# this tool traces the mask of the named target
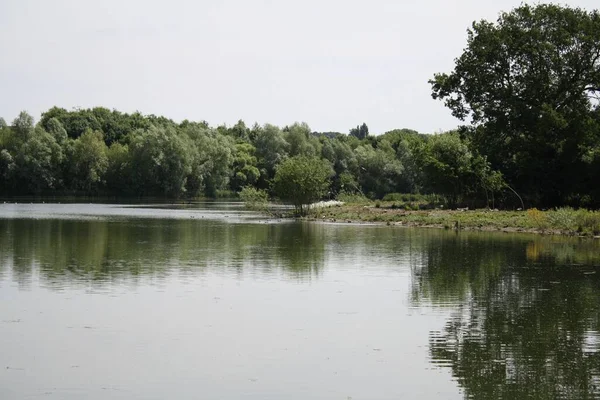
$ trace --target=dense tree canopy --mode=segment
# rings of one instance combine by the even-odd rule
[[[353,135],[314,133],[306,123],[294,123],[282,128],[268,124],[248,128],[242,120],[232,127],[222,126],[213,129],[205,122],[185,121],[178,123],[163,117],[125,114],[100,108],[68,111],[56,107],[43,114],[37,126],[30,115],[23,112],[10,125],[0,127],[0,195],[47,194],[68,194],[178,197],[215,196],[226,189],[237,193],[245,187],[265,189],[302,209],[310,201],[334,197],[341,193],[361,193],[373,198],[381,198],[389,192],[433,192],[447,196],[452,202],[485,205],[489,191],[501,191],[500,187],[487,188],[479,177],[491,172],[489,163],[455,133],[431,136],[404,129],[361,139]],[[460,164],[460,157],[467,157],[469,161],[464,165]],[[115,126],[127,127],[117,132]],[[455,147],[464,152],[456,154]]]

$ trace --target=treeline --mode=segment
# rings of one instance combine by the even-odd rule
[[[331,184],[326,197],[334,198],[341,193],[358,194],[380,199],[389,193],[435,193],[445,197],[450,206],[522,207],[520,194],[528,207],[541,205],[535,201],[537,194],[524,187],[511,187],[501,172],[494,169],[488,160],[466,135],[459,131],[428,135],[405,129],[395,130],[376,136],[369,136],[366,124],[350,130],[350,134],[312,132],[306,123],[296,123],[282,128],[268,124],[249,127],[241,120],[233,126],[210,127],[207,122],[178,122],[162,117],[129,114],[103,108],[85,109],[69,111],[56,107],[45,112],[37,123],[24,111],[9,125],[0,119],[0,195],[85,195],[191,197],[205,196],[214,197],[224,191],[238,192],[246,186],[272,191],[276,171],[284,160],[297,156],[326,160],[332,167]],[[598,185],[590,185],[556,205],[596,206]],[[597,167],[572,175],[573,181],[587,175],[600,169]],[[553,182],[552,189],[561,182]],[[549,160],[540,160],[541,165]]]
[[[41,195],[64,194],[189,197],[214,196],[225,190],[237,192],[246,186],[270,190],[278,166],[286,159],[297,156],[326,160],[332,167],[331,185],[327,197],[333,198],[340,193],[363,194],[372,198],[381,198],[390,192],[443,194],[452,204],[477,203],[482,205],[496,197],[499,205],[504,192],[502,175],[492,170],[484,157],[472,151],[468,143],[456,132],[434,135],[424,135],[411,130],[394,130],[378,136],[369,136],[366,124],[353,129],[350,134],[312,132],[306,123],[296,123],[282,128],[268,124],[249,127],[241,120],[233,126],[210,127],[206,122],[175,122],[167,118],[123,113],[102,108],[69,111],[54,107],[43,114],[38,124],[24,111],[9,125],[3,122],[0,128],[0,193],[4,195]]]

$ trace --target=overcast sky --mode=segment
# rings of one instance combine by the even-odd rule
[[[451,129],[459,124],[439,102],[431,99],[428,81],[435,72],[449,72],[466,43],[466,30],[472,21],[482,19],[495,20],[501,10],[507,11],[520,4],[520,0],[427,0],[413,1],[391,0],[200,0],[196,1],[166,0],[0,0],[0,115],[10,122],[23,109],[39,118],[40,113],[55,105],[66,108],[102,106],[128,112],[162,115],[175,119],[206,120],[212,125],[231,124],[242,118],[249,126],[254,122],[284,125],[299,121],[307,122],[313,130],[347,132],[353,126],[366,121],[373,135],[403,126],[428,133]],[[598,7],[597,0],[574,0],[561,3],[590,9]]]

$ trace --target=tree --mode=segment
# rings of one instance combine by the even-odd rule
[[[26,140],[29,135],[33,132],[34,128],[34,120],[32,116],[23,110],[13,122],[13,129],[17,135],[23,140]]]
[[[171,127],[157,127],[153,126],[147,130],[139,130],[133,133],[129,140],[128,151],[130,156],[131,178],[135,185],[135,193],[142,195],[163,195],[177,197],[181,196],[186,191],[185,187],[187,178],[191,171],[192,158],[190,154],[191,145],[185,135],[180,135]]]
[[[288,127],[284,128],[285,138],[289,146],[289,155],[291,156],[302,155],[312,157],[320,153],[320,144],[317,138],[313,137],[309,126],[305,123],[295,123]]]
[[[274,125],[266,124],[264,127],[260,128],[256,134],[255,144],[257,157],[258,157],[263,183],[268,183],[269,180],[273,178],[277,165],[287,158],[289,145],[285,140],[281,129]]]
[[[19,148],[15,158],[16,170],[17,178],[22,187],[17,189],[18,191],[33,194],[39,194],[45,191],[57,188],[60,184],[60,177],[59,168],[63,159],[63,153],[61,148],[53,137],[40,126],[37,127],[27,134],[27,138]],[[21,126],[19,130],[24,129]]]
[[[360,167],[359,178],[359,182],[363,192],[371,197],[382,198],[385,194],[396,191],[397,185],[403,181],[402,177],[404,169],[400,162],[396,159],[392,148],[384,141],[381,147],[375,148],[369,144],[362,145],[356,148],[355,152],[358,163]]]
[[[470,150],[469,143],[461,139],[455,131],[431,136],[426,145],[419,153],[419,161],[425,173],[425,187],[428,191],[445,195],[452,207],[463,202],[473,205],[485,194],[487,199],[505,186],[501,174],[491,169],[486,159],[477,153]]]
[[[66,131],[58,119],[54,118],[48,119],[46,130],[49,133],[53,136],[58,144],[61,145],[69,138]]]
[[[455,117],[465,121],[469,117],[475,127],[465,130],[475,145],[515,186],[525,191],[531,201],[546,205],[556,205],[566,202],[580,192],[589,190],[590,177],[587,173],[585,155],[600,142],[600,119],[598,115],[600,87],[600,12],[540,3],[535,6],[523,5],[507,13],[502,13],[495,24],[485,21],[475,22],[469,30],[466,49],[457,60],[453,72],[436,74],[431,82],[433,99],[442,99]]]
[[[72,169],[73,185],[75,189],[82,190],[88,193],[98,189],[98,186],[103,180],[104,175],[108,167],[108,163],[107,148],[102,133],[89,130],[76,139],[73,146],[73,153],[70,161]]]
[[[315,157],[296,156],[288,159],[281,163],[277,169],[273,182],[273,189],[276,195],[283,200],[292,204],[300,215],[304,215],[308,211],[306,206],[326,195],[329,189],[331,176],[334,174],[331,165],[328,161]]]
[[[14,160],[12,156],[5,148],[0,151],[0,188],[8,188],[12,181],[13,175],[15,168],[15,164]]]
[[[235,145],[235,149],[233,163],[231,183],[231,190],[238,191],[248,185],[254,185],[260,176],[260,171],[256,166],[258,161],[255,155],[255,148],[249,143],[240,143]]]
[[[369,132],[368,127],[365,122],[361,125],[356,127],[357,128],[352,128],[350,131],[350,135],[353,136],[357,137],[359,139],[364,139],[368,136]]]

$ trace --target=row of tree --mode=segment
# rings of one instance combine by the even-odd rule
[[[510,205],[547,207],[563,205],[600,207],[600,13],[552,5],[523,6],[501,15],[497,22],[477,21],[468,32],[467,46],[450,74],[436,74],[431,81],[433,98],[443,100],[454,116],[471,122],[456,131],[427,136],[410,130],[394,130],[378,136],[370,136],[366,123],[351,129],[349,134],[311,132],[307,124],[297,123],[282,128],[272,125],[247,127],[241,120],[234,126],[211,127],[205,122],[175,122],[167,118],[124,113],[104,108],[83,109],[70,111],[55,107],[44,113],[37,125],[25,111],[9,125],[0,120],[0,194],[7,195],[68,193],[182,197],[204,195],[213,196],[225,188],[236,192],[247,186],[272,191],[276,186],[291,196],[299,196],[284,183],[305,182],[316,196],[332,197],[341,192],[362,193],[375,199],[391,192],[442,194],[453,204],[484,205]],[[301,177],[312,164],[322,167],[312,172],[325,181],[325,188]],[[286,167],[276,176],[283,162]]]
[[[299,122],[283,128],[268,124],[249,128],[241,121],[232,127],[220,126],[212,129],[206,122],[175,122],[166,118],[122,113],[101,108],[68,111],[54,108],[43,114],[38,124],[24,111],[9,125],[3,123],[0,127],[0,194],[9,195],[83,194],[91,195],[104,194],[130,196],[162,196],[175,197],[214,196],[221,190],[239,191],[247,186],[283,193],[295,193],[294,172],[305,176],[306,185],[318,187],[321,194],[330,198],[341,192],[361,193],[378,199],[391,192],[433,192],[446,195],[451,202],[481,201],[502,190],[502,176],[491,169],[485,158],[471,150],[469,144],[456,132],[427,136],[410,130],[395,130],[375,137],[367,135],[366,124],[356,129],[360,135],[326,134],[312,132],[308,125]]]

